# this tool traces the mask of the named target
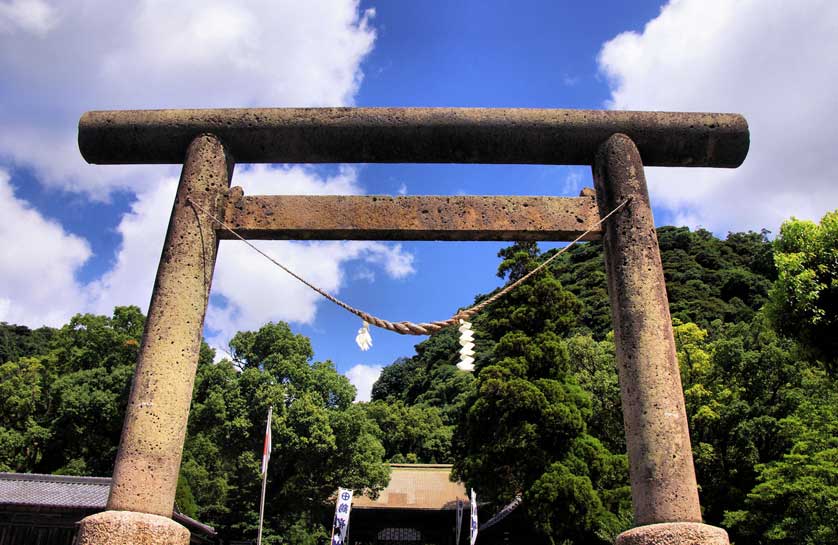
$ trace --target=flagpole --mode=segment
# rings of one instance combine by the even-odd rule
[[[272,406],[270,406],[268,414],[262,464],[261,468],[262,472],[262,483],[259,513],[259,521],[257,539],[257,545],[261,545],[264,514],[264,504],[266,488],[267,472],[267,466],[270,455],[270,451],[272,448],[271,430],[272,416]]]
[[[266,487],[267,470],[263,473],[260,504],[259,519],[258,535],[257,540],[257,545],[261,545],[262,536],[262,532],[264,512],[264,503]]]

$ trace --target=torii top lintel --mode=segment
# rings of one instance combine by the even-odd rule
[[[79,148],[87,162],[101,164],[181,164],[190,141],[201,133],[212,133],[222,140],[238,163],[468,163],[592,165],[598,147],[614,133],[625,133],[636,143],[645,166],[738,167],[745,159],[749,146],[749,131],[746,119],[739,114],[504,108],[275,108],[267,109],[217,109],[94,111],[84,113],[79,122]]]

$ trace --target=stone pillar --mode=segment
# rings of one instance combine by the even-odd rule
[[[205,316],[218,245],[213,222],[190,205],[189,198],[210,210],[217,210],[222,205],[231,181],[234,161],[217,137],[206,134],[195,137],[187,150],[156,278],[125,418],[106,512],[84,519],[81,524],[79,544],[126,543],[188,544],[189,533],[171,520]]]
[[[728,545],[725,530],[701,524],[701,515],[682,388],[658,243],[640,154],[630,137],[616,133],[601,145],[593,169],[600,215],[604,215],[626,199],[630,199],[627,205],[606,222],[604,240],[605,260],[614,329],[630,474],[635,523],[640,526],[620,535],[616,543],[623,545],[681,544],[686,545]]]

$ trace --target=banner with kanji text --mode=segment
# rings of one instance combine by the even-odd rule
[[[351,489],[338,488],[336,508],[333,526],[331,545],[344,545],[346,539],[353,494]]]

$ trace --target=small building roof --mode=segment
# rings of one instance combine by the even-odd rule
[[[111,484],[111,477],[92,477],[0,472],[0,509],[9,508],[66,511],[101,511],[105,510]],[[217,535],[213,528],[174,510],[172,518],[192,531],[212,536]]]
[[[463,499],[464,505],[468,503],[464,483],[450,481],[452,465],[448,464],[391,464],[391,477],[389,483],[375,501],[365,496],[356,497],[353,501],[353,509],[392,509],[435,510],[456,509],[457,499]]]
[[[111,478],[31,474],[0,473],[0,505],[35,506],[46,508],[65,509],[104,509],[110,489]]]

